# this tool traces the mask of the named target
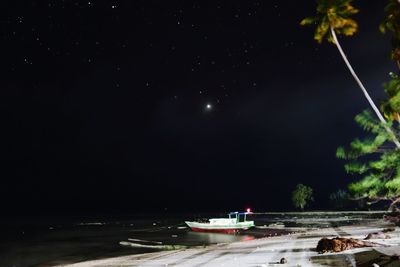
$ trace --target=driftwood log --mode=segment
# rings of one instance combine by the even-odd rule
[[[352,238],[341,238],[337,237],[335,238],[330,239],[326,238],[323,238],[319,241],[316,249],[318,253],[335,252],[339,252],[355,248],[369,247],[373,247],[377,245],[371,242],[365,241],[364,241]]]

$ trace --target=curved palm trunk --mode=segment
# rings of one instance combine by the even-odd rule
[[[361,81],[355,72],[343,50],[338,40],[335,32],[333,28],[331,26],[331,33],[333,37],[335,43],[341,55],[352,75],[361,89],[369,103],[372,108],[381,122],[382,122],[384,127],[391,137],[397,148],[400,148],[400,143],[396,136],[390,127],[387,126],[387,122],[386,121],[377,107],[371,98],[369,94]]]
[[[394,199],[390,205],[389,209],[387,210],[394,212],[399,211],[399,210],[397,206],[400,201],[400,197],[397,197],[399,198]]]

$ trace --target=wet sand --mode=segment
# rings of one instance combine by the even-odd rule
[[[321,237],[350,237],[362,239],[369,233],[380,231],[389,225],[382,221],[378,221],[371,225],[367,225],[336,227],[332,227],[284,236],[264,238],[227,244],[214,245],[203,248],[196,248],[159,252],[147,254],[128,256],[83,262],[69,265],[58,265],[60,266],[77,267],[134,266],[247,266],[291,266],[295,267],[302,266],[371,266],[374,262],[382,266],[400,266],[400,261],[392,259],[392,255],[400,252],[400,229],[389,233],[392,239],[375,239],[370,241],[381,244],[383,247],[354,249],[338,253],[331,253],[319,254],[314,250]],[[281,258],[286,258],[287,264],[278,264]]]

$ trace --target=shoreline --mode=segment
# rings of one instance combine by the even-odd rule
[[[131,261],[135,261],[136,258],[141,260],[149,257],[153,255],[157,256],[172,253],[172,254],[180,251],[201,250],[208,250],[236,243],[247,242],[262,239],[268,239],[293,235],[293,230],[290,228],[286,229],[266,227],[268,228],[260,228],[255,231],[246,232],[235,236],[252,237],[253,239],[246,239],[239,241],[206,244],[185,246],[183,245],[165,245],[165,247],[174,247],[179,249],[158,249],[156,245],[154,248],[141,246],[130,246],[129,243],[130,238],[125,241],[118,242],[120,247],[126,249],[123,253],[119,252],[113,253],[107,256],[90,256],[85,260],[75,260],[72,262],[68,262],[68,259],[55,260],[39,266],[53,267],[54,266],[74,266],[77,264],[86,263],[88,264],[83,266],[93,266],[90,264],[97,264],[97,262],[106,262],[115,260],[120,261],[125,261],[125,257]],[[143,252],[132,252],[130,254],[128,249],[140,250]],[[211,235],[219,235],[229,237],[232,235],[220,234],[214,234]],[[153,242],[151,241],[140,240],[143,241],[151,243]]]
[[[325,228],[287,235],[267,237],[246,241],[235,242],[227,244],[221,244],[211,245],[201,248],[193,248],[170,251],[164,251],[145,254],[141,254],[83,262],[67,265],[54,265],[57,266],[80,267],[99,266],[97,267],[114,266],[165,266],[169,265],[184,266],[221,266],[222,263],[226,266],[258,266],[263,267],[276,265],[282,257],[288,261],[284,266],[356,266],[355,263],[366,264],[375,258],[380,261],[385,260],[381,255],[387,255],[386,260],[390,260],[390,254],[395,253],[392,251],[400,251],[400,230],[397,228],[391,235],[392,239],[372,240],[380,244],[391,246],[386,248],[382,247],[376,248],[361,248],[335,253],[318,254],[315,250],[318,241],[323,237],[329,237],[342,236],[362,239],[369,233],[376,232],[390,225],[382,221],[373,225],[362,225]]]

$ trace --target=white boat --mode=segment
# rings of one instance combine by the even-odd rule
[[[185,221],[185,223],[190,227],[192,231],[199,232],[211,232],[232,233],[236,233],[241,230],[246,230],[250,228],[255,226],[253,221],[247,221],[246,219],[248,214],[251,214],[251,212],[245,212],[241,213],[237,212],[233,212],[228,214],[229,218],[213,218],[208,220],[210,221],[206,223]]]

